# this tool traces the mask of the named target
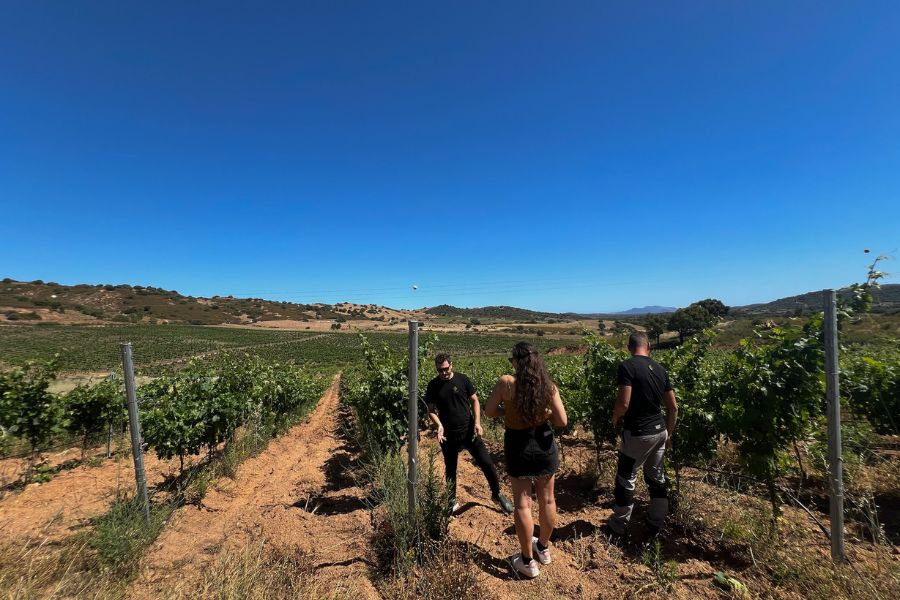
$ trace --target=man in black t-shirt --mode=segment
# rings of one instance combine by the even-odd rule
[[[663,459],[665,449],[671,447],[677,416],[677,404],[675,394],[665,369],[649,357],[649,339],[644,332],[635,332],[629,338],[628,347],[632,357],[622,362],[618,369],[618,395],[612,417],[614,427],[622,424],[624,428],[619,448],[613,513],[608,522],[609,529],[618,534],[625,534],[631,518],[635,486],[638,471],[642,466],[650,497],[650,504],[647,514],[647,522],[652,534],[657,534],[663,526],[668,509],[667,488]],[[664,404],[665,415],[661,412]]]
[[[437,425],[437,435],[444,459],[446,477],[451,497],[451,504],[453,513],[459,508],[456,499],[456,477],[459,453],[464,447],[471,454],[476,464],[484,473],[492,493],[492,500],[508,515],[514,509],[508,498],[501,494],[498,474],[482,439],[481,414],[479,401],[474,387],[465,375],[453,372],[450,356],[446,354],[439,354],[434,358],[438,374],[427,386],[425,397],[430,419]]]

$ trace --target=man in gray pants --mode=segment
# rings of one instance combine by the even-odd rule
[[[628,349],[632,356],[620,364],[618,370],[618,395],[612,416],[613,426],[622,424],[624,428],[618,454],[617,473],[615,483],[615,505],[607,526],[619,536],[625,533],[632,515],[635,485],[639,469],[643,468],[644,478],[649,490],[650,499],[647,520],[652,535],[658,534],[663,526],[668,510],[667,487],[663,458],[665,449],[671,448],[677,415],[677,404],[675,394],[665,369],[649,357],[650,346],[647,334],[635,331],[629,338]],[[664,417],[661,408],[663,404],[666,408]]]

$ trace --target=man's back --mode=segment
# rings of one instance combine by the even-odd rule
[[[662,431],[665,427],[661,409],[664,393],[672,389],[666,370],[649,356],[635,355],[620,364],[618,370],[618,385],[632,386],[629,406],[624,416],[624,427],[636,436],[649,435]]]

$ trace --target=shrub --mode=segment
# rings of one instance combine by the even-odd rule
[[[435,466],[437,450],[432,447],[418,472],[418,488],[416,514],[410,514],[408,505],[407,472],[404,455],[395,451],[381,455],[371,464],[372,500],[376,507],[374,517],[375,529],[373,545],[378,563],[383,572],[399,575],[409,572],[415,565],[422,564],[436,555],[449,530],[450,508],[449,493]]]
[[[378,454],[400,447],[407,432],[408,358],[405,353],[399,355],[386,346],[380,351],[373,348],[364,335],[359,334],[365,357],[365,363],[360,379],[346,389],[345,400],[355,409],[360,420],[366,424],[364,431],[364,442],[367,446],[367,450]],[[420,346],[419,353],[420,370],[430,352],[434,337]]]
[[[93,520],[93,529],[88,535],[88,544],[96,551],[101,567],[123,577],[128,577],[138,567],[138,561],[144,550],[158,537],[174,507],[168,504],[150,504],[150,523],[146,521],[142,505],[137,499],[129,499],[120,496],[116,498],[109,512]]]
[[[121,426],[127,419],[122,382],[119,378],[109,378],[93,386],[79,385],[66,395],[64,401],[67,430],[82,437],[82,458],[87,447],[89,436],[102,431],[109,426]]]
[[[59,398],[48,391],[49,384],[56,377],[57,363],[55,358],[48,362],[29,362],[4,374],[0,374],[0,426],[12,435],[28,441],[33,454],[63,428],[65,423],[62,403]]]
[[[598,447],[604,442],[615,443],[616,433],[610,418],[616,401],[618,388],[617,383],[617,373],[618,365],[629,355],[616,349],[611,344],[589,333],[586,337],[588,345],[588,351],[585,356],[585,378],[588,391],[592,399],[591,412],[589,418],[589,425],[594,435],[595,443]]]

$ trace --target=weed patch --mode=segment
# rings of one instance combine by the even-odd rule
[[[149,522],[147,521],[140,501],[133,498],[118,497],[107,513],[93,520],[93,530],[86,535],[88,545],[96,554],[99,568],[126,577],[133,575],[139,558],[147,547],[157,538],[175,507],[169,503],[155,504],[151,502]]]

